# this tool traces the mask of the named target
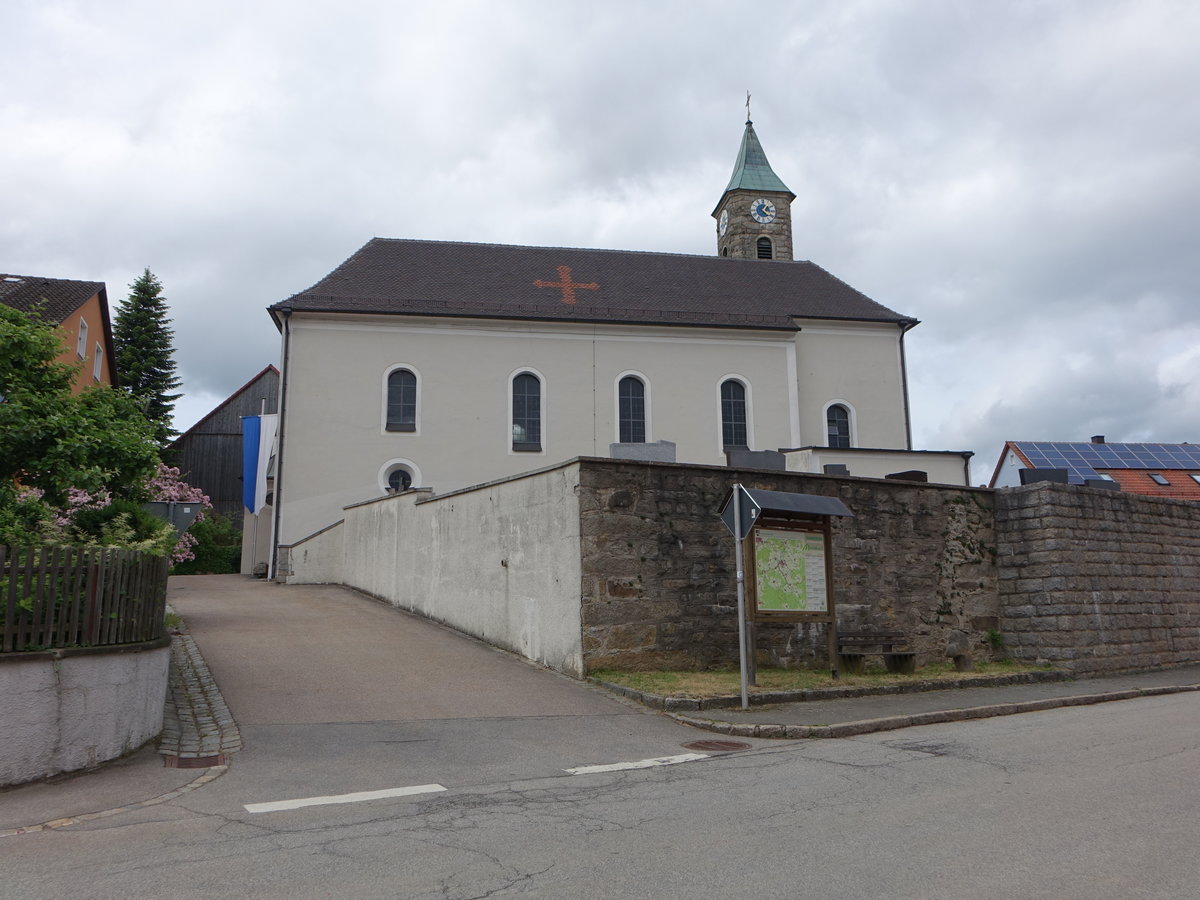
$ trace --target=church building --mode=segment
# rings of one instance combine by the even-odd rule
[[[515,475],[581,456],[622,456],[722,466],[737,451],[780,451],[788,469],[818,472],[831,464],[850,474],[881,477],[902,469],[923,469],[931,481],[967,483],[964,453],[912,453],[903,335],[918,322],[867,297],[812,262],[793,260],[792,193],[771,168],[751,122],[747,121],[731,178],[714,209],[716,250],[712,256],[375,238],[311,287],[269,308],[282,337],[279,433],[275,461],[274,546],[291,544],[338,521],[345,506],[414,486],[440,493]]]

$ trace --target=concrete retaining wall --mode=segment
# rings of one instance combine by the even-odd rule
[[[344,519],[293,545],[280,547],[279,567],[287,584],[339,584],[343,582],[344,553]]]
[[[554,668],[581,677],[584,673],[580,641],[580,585],[578,464],[567,465],[428,499],[424,492],[406,493],[346,508],[343,527],[343,583]],[[290,562],[298,577],[304,577],[296,546]]]
[[[121,651],[55,651],[0,655],[0,785],[16,784],[66,772],[89,768],[134,750],[161,733],[170,658],[169,644],[159,642],[140,652]]]
[[[1046,660],[1081,673],[1162,667],[1200,661],[1200,504],[1063,485],[1044,483],[997,491],[996,514],[998,534],[1001,631],[1013,656],[1024,661]]]

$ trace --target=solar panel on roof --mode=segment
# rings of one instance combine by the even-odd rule
[[[1094,477],[1097,469],[1141,469],[1154,468],[1167,469],[1200,468],[1200,444],[1156,444],[1152,443],[1104,444],[1060,442],[1014,442],[1031,466],[1039,468],[1066,468],[1072,482]]]

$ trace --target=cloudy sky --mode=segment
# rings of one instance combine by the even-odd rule
[[[760,6],[690,0],[683,2],[443,2],[275,0],[7,0],[0,7],[6,57],[0,73],[1,272],[106,281],[114,305],[146,266],[162,279],[171,306],[185,397],[177,407],[177,427],[186,428],[278,355],[278,336],[264,308],[310,285],[374,236],[715,254],[713,208],[729,176],[743,129],[748,89],[756,128],[774,169],[794,192],[795,256],[811,259],[888,307],[923,320],[908,338],[916,447],[976,451],[976,482],[987,478],[1005,439],[1200,441],[1200,4],[1189,0],[994,2],[990,0],[816,0]]]

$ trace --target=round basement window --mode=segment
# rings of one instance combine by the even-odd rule
[[[393,458],[383,463],[377,471],[377,483],[381,493],[392,494],[407,491],[424,483],[420,468],[411,460],[406,458]]]
[[[397,466],[388,473],[387,479],[389,490],[393,492],[405,491],[411,488],[412,484],[412,473],[403,467]]]

